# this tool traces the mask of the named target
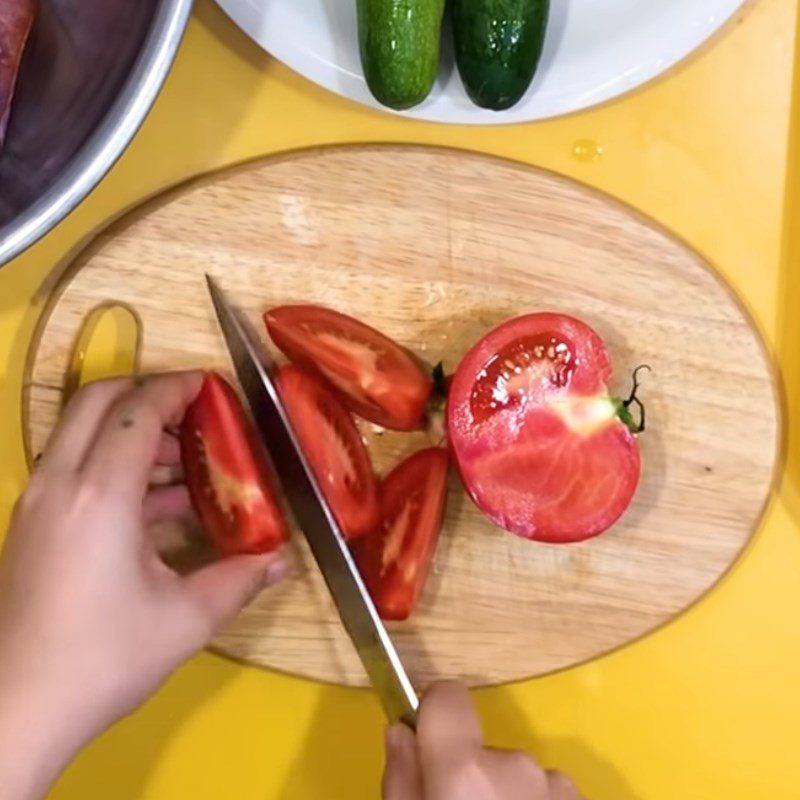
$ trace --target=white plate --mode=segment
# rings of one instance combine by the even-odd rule
[[[674,65],[708,38],[741,6],[744,0],[551,0],[551,14],[545,48],[536,78],[525,98],[514,108],[498,113],[477,108],[467,98],[454,67],[450,47],[446,45],[439,80],[428,100],[403,115],[422,119],[453,123],[494,124],[542,119],[589,107],[629,91]],[[237,24],[267,51],[307,78],[339,94],[371,106],[380,107],[371,96],[362,76],[357,43],[355,0],[218,0],[219,4]]]

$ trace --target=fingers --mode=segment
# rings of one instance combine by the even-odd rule
[[[581,800],[571,781],[559,773],[548,773],[526,752],[488,749],[484,746],[480,723],[465,686],[455,683],[439,683],[426,693],[420,706],[416,739],[418,760],[425,792],[435,797],[503,798],[507,800],[529,800],[533,798],[552,800]],[[391,754],[387,759],[387,775],[385,783],[394,776],[390,769],[392,763]],[[398,800],[407,800],[405,795],[397,794]],[[387,793],[386,800],[396,800]],[[409,797],[421,797],[418,793]]]
[[[549,790],[552,800],[582,800],[581,796],[578,792],[572,780],[562,773],[552,771],[547,774]]]
[[[199,392],[203,377],[201,372],[185,372],[155,376],[135,385],[116,400],[106,417],[83,468],[110,490],[144,496],[152,466],[158,457],[165,427],[179,423],[187,407]]]
[[[118,399],[131,389],[133,382],[131,378],[126,377],[87,384],[78,391],[68,403],[57,426],[53,432],[48,443],[40,465],[40,469],[75,470],[80,468],[108,411]]]
[[[181,455],[180,442],[177,436],[167,432],[163,432],[159,442],[156,456],[155,463],[162,466],[174,466],[179,464],[181,460]]]
[[[183,481],[185,476],[181,459],[181,446],[178,436],[168,432],[163,432],[158,446],[154,466],[149,476],[150,487],[174,484]]]
[[[146,525],[154,524],[165,520],[179,518],[188,516],[191,510],[191,501],[187,487],[181,484],[150,489],[143,502],[143,518]]]
[[[227,558],[205,567],[183,579],[185,593],[200,612],[203,619],[203,627],[208,639],[221,627],[236,616],[242,608],[266,587],[280,581],[288,573],[288,564],[280,552],[262,555],[246,555]],[[198,648],[207,642],[199,642]]]
[[[402,724],[396,724],[387,730],[386,745],[386,764],[383,780],[382,796],[384,800],[422,800],[422,782],[421,771],[417,751],[417,742],[413,732],[406,726]]]
[[[481,760],[484,774],[488,776],[497,796],[509,800],[529,800],[533,798],[544,800],[558,800],[549,791],[547,774],[530,755],[522,751],[485,750]]]
[[[429,763],[434,762],[458,760],[466,754],[482,749],[483,737],[480,723],[466,688],[462,684],[451,682],[437,683],[425,694],[420,707],[417,731],[417,735],[423,766],[426,771]]]

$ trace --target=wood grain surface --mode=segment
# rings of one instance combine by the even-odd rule
[[[729,567],[755,530],[771,490],[778,448],[779,425],[773,368],[742,306],[697,254],[634,211],[566,179],[501,160],[456,151],[376,145],[306,151],[250,164],[202,179],[147,204],[101,234],[65,273],[31,350],[25,402],[28,454],[40,452],[59,413],[71,351],[83,319],[101,303],[124,303],[136,311],[142,324],[141,369],[146,372],[192,367],[230,369],[202,278],[209,271],[258,326],[264,308],[286,302],[316,302],[353,314],[413,349],[433,364],[442,359],[451,370],[474,339],[505,318],[533,310],[561,310],[593,324],[609,344],[616,370],[612,390],[627,392],[631,368],[643,362],[653,366],[641,393],[648,406],[649,431],[640,438],[644,474],[632,507],[610,533],[569,547],[534,544],[496,529],[479,514],[452,477],[444,533],[420,608],[409,622],[389,626],[409,671],[420,686],[436,678],[461,678],[474,685],[497,683],[563,668],[621,646],[663,624],[702,595]],[[292,544],[299,564],[294,577],[262,595],[215,641],[215,649],[245,661],[335,683],[362,685],[366,679],[299,533]],[[425,441],[424,435],[386,433],[363,425],[380,473]]]

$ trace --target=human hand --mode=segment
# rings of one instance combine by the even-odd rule
[[[5,798],[38,798],[69,758],[91,738],[146,699],[178,665],[200,648],[262,588],[283,576],[284,564],[279,555],[235,557],[211,564],[190,575],[180,577],[162,562],[147,528],[153,522],[189,512],[186,486],[150,488],[149,479],[154,464],[178,464],[179,444],[165,429],[178,424],[202,384],[202,373],[178,373],[141,380],[121,379],[93,384],[82,389],[69,404],[28,487],[17,504],[0,562],[0,783]]]
[[[462,685],[454,683],[440,683],[431,688],[421,701],[416,735],[403,724],[392,726],[387,735],[387,761],[383,784],[383,800],[582,800],[572,782],[562,774],[543,770],[526,752],[488,749],[484,745],[480,724],[467,692]]]

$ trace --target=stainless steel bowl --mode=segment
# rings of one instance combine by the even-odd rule
[[[95,186],[127,147],[152,105],[173,62],[192,8],[192,0],[40,0],[39,12],[22,62],[4,148],[0,154],[0,267],[56,226]]]

